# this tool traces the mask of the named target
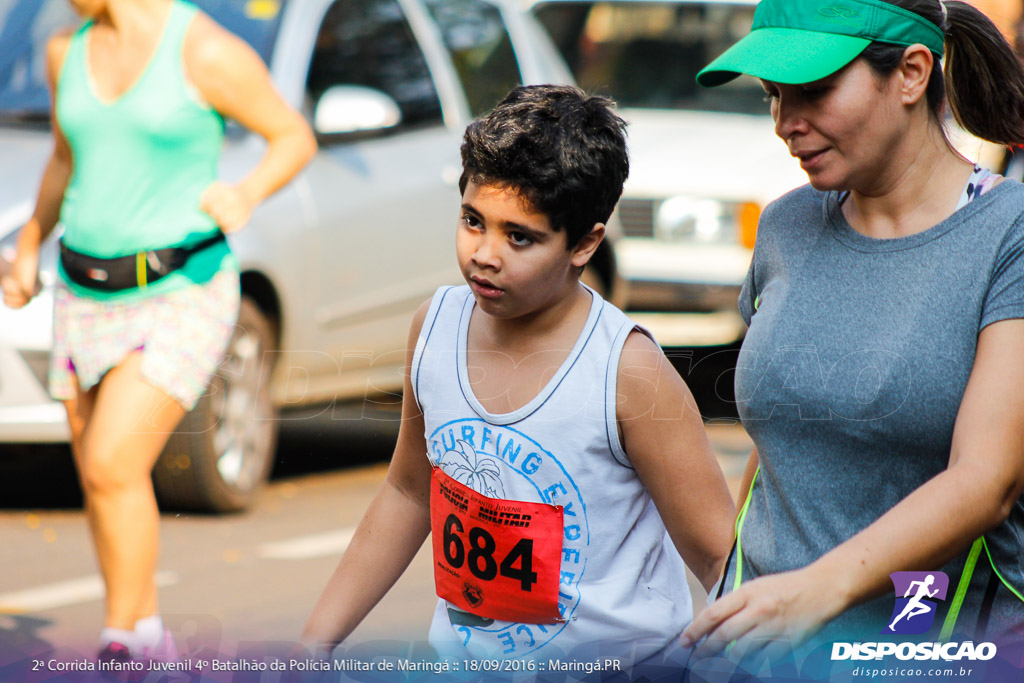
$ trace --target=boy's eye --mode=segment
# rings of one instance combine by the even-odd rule
[[[478,228],[480,224],[479,220],[473,214],[464,213],[461,217],[461,222],[468,227],[473,228]]]
[[[517,246],[526,246],[533,243],[533,239],[521,232],[509,232],[509,238],[512,243]]]

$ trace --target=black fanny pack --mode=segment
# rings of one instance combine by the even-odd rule
[[[189,246],[159,249],[113,258],[99,258],[69,249],[61,239],[60,244],[60,260],[67,277],[76,284],[94,289],[108,291],[119,291],[134,288],[142,288],[185,266],[191,256],[226,240],[224,233],[218,230],[216,234]]]

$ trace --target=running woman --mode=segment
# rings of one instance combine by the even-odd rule
[[[70,0],[85,21],[78,30],[54,35],[47,47],[47,73],[53,99],[54,150],[44,173],[34,214],[20,232],[13,270],[2,282],[5,304],[22,308],[35,294],[39,246],[60,220],[64,226],[60,272],[62,285],[56,290],[50,392],[67,407],[73,452],[85,497],[86,514],[106,587],[106,614],[100,640],[101,658],[173,658],[174,645],[159,616],[154,575],[158,554],[158,511],[149,475],[170,433],[201,395],[222,358],[239,310],[239,276],[224,235],[244,227],[254,207],[292,178],[313,155],[316,145],[308,125],[275,91],[265,67],[253,50],[190,4],[177,0]],[[226,118],[232,118],[268,140],[263,160],[238,184],[222,183],[216,177]]]

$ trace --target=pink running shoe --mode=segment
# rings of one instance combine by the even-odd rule
[[[178,652],[172,635],[169,630],[165,628],[159,641],[154,645],[148,646],[144,645],[140,647],[140,659],[164,662],[170,662],[178,660]]]
[[[101,662],[126,662],[131,661],[132,657],[128,647],[120,642],[110,642],[100,651],[97,658]]]

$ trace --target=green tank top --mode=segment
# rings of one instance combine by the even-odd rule
[[[86,22],[72,37],[58,80],[55,115],[71,148],[73,169],[61,209],[65,243],[74,250],[104,259],[153,249],[197,243],[219,229],[212,218],[199,209],[202,192],[216,179],[224,134],[223,117],[203,103],[184,77],[183,42],[197,8],[180,0],[174,0],[156,52],[137,80],[116,100],[109,102],[99,99],[88,67],[87,46],[93,22]],[[150,296],[192,284],[208,282],[221,267],[236,267],[227,245],[223,242],[194,255],[183,268],[147,287],[112,293],[99,291],[70,282],[61,268],[62,279],[75,294],[102,299],[121,299]]]

